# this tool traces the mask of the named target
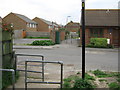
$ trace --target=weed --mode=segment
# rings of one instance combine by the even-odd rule
[[[97,69],[98,70],[93,71],[93,75],[94,73],[97,77],[101,78],[104,77],[108,77],[110,75],[108,74],[107,74],[104,72]]]
[[[100,82],[106,81],[105,82],[108,80],[103,79],[99,79]]]
[[[77,89],[78,88],[94,88],[92,84],[87,80],[85,78],[85,80],[80,78],[76,80],[75,81],[73,88]]]
[[[64,82],[63,87],[66,88],[71,88],[71,84],[68,82]]]
[[[86,73],[85,76],[86,79],[89,80],[95,80],[95,78],[94,77],[89,75],[89,74]]]
[[[80,74],[80,72],[77,72],[77,74]]]
[[[115,88],[120,89],[120,85],[118,83],[114,82],[113,82],[109,84],[108,83],[109,88]]]

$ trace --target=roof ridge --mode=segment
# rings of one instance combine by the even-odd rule
[[[117,11],[115,10],[120,10],[120,9],[84,9],[87,11],[101,11],[110,10]]]
[[[18,14],[18,13],[13,13],[14,14],[23,20],[30,23],[35,23],[36,24],[36,22],[24,15],[21,14]],[[12,13],[12,12],[11,12]]]

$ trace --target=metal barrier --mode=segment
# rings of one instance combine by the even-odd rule
[[[60,84],[61,89],[62,89],[63,79],[63,63],[59,61],[52,61],[54,62],[50,61],[36,61],[26,60],[25,63],[25,89],[27,90],[27,84],[30,83],[36,83],[49,84]],[[28,81],[27,78],[27,66],[28,62],[32,62],[45,63],[49,63],[60,64],[61,66],[61,81],[59,82],[52,82],[38,81]]]
[[[11,69],[0,69],[0,71],[3,71],[12,72],[12,82],[13,90],[15,90],[15,70]]]
[[[24,70],[17,69],[17,56],[27,56],[40,57],[42,58],[42,61],[44,61],[44,56],[42,55],[36,55],[24,54],[15,54],[15,73],[16,75],[16,71],[26,71]],[[42,71],[41,72],[39,71],[35,71],[27,70],[27,72],[42,73],[42,81],[44,81],[44,63],[42,63]]]

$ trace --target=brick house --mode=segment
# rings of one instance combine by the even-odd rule
[[[70,22],[66,25],[65,26],[66,30],[70,31],[71,32],[78,32],[80,28],[80,24],[72,21]]]
[[[117,46],[119,45],[120,47],[120,40],[119,42],[120,36],[120,31],[118,25],[118,9],[108,9],[110,10],[104,9],[86,9],[85,12],[85,17],[86,15],[85,19],[86,31],[85,29],[86,36],[85,34],[86,40],[86,44],[89,44],[90,42],[90,38],[106,38],[110,40],[109,43],[110,44],[115,45],[113,46]],[[82,40],[82,26],[80,30],[81,34],[80,32],[81,36],[80,34],[81,38],[81,42]]]
[[[0,27],[2,27],[2,18],[0,16]]]
[[[59,25],[53,22],[51,22],[41,18],[36,17],[32,20],[38,23],[37,30],[37,31],[42,32],[51,32],[51,30],[56,29],[54,30],[58,30],[59,26]]]
[[[8,15],[3,18],[3,21],[7,23],[12,23],[14,27],[14,30],[20,30],[33,31],[37,31],[37,23],[34,21],[33,21],[27,17],[23,15],[15,13],[9,13]]]
[[[2,18],[0,16],[0,23],[2,23]]]

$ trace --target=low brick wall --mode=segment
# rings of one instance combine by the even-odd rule
[[[50,33],[48,32],[28,32],[27,30],[26,35],[26,37],[50,37]]]
[[[65,31],[60,31],[60,39],[61,41],[65,40]]]
[[[22,34],[23,30],[14,30],[14,33],[13,38],[16,39],[23,38]]]

